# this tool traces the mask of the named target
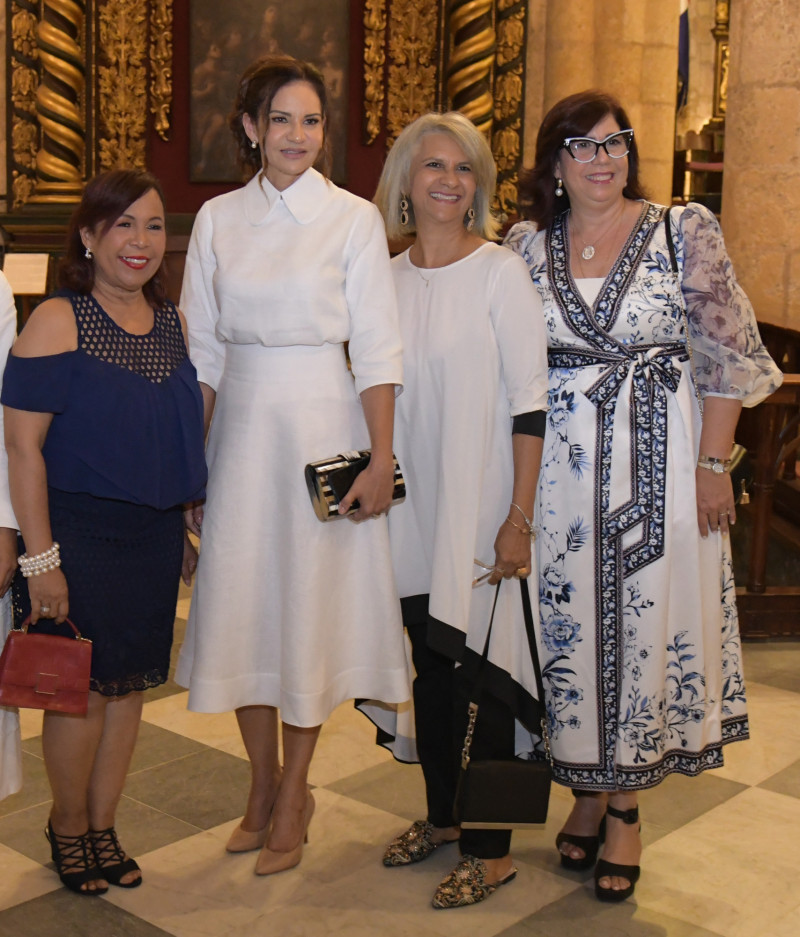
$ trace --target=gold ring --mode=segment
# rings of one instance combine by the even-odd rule
[[[522,579],[527,578],[530,574],[531,570],[526,567],[522,567],[517,569],[514,575],[518,578]]]

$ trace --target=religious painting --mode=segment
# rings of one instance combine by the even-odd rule
[[[194,182],[234,182],[242,180],[236,161],[236,149],[228,124],[240,76],[249,63],[266,54],[282,52],[314,63],[323,74],[327,90],[330,119],[328,129],[333,157],[332,180],[343,183],[346,179],[347,86],[350,0],[285,0],[267,4],[260,0],[238,0],[234,3],[221,3],[217,0],[191,0],[190,40],[191,106],[190,178]]]

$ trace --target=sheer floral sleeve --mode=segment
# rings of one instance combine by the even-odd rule
[[[783,377],[760,339],[753,307],[737,281],[715,216],[705,207],[691,202],[679,215],[676,243],[678,258],[682,263],[682,290],[687,309],[694,370],[700,394],[740,399],[745,406],[754,406],[780,386]]]

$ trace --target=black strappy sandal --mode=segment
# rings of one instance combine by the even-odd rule
[[[88,835],[96,863],[104,879],[116,886],[129,889],[138,887],[142,881],[141,875],[132,881],[128,882],[122,882],[123,876],[134,871],[140,871],[140,867],[134,859],[127,857],[120,844],[114,826],[104,830],[98,831],[90,830]]]
[[[45,835],[51,847],[51,856],[62,884],[75,893],[84,896],[97,897],[107,893],[108,887],[104,880],[104,876],[96,863],[88,833],[78,836],[69,836],[57,833],[53,830],[52,823],[49,819]],[[90,889],[83,887],[90,883],[104,881],[103,886]]]
[[[595,894],[598,900],[613,903],[622,902],[633,895],[636,883],[640,876],[640,865],[624,865],[610,862],[601,858],[597,863],[594,874],[595,882]],[[627,810],[619,810],[609,805],[607,809],[607,814],[622,821],[629,825],[639,824],[640,829],[638,806]],[[599,879],[605,877],[617,877],[627,879],[630,883],[628,887],[623,889],[601,888],[599,884]]]
[[[556,846],[559,851],[562,867],[571,871],[582,871],[592,867],[595,863],[600,845],[605,840],[606,828],[606,818],[604,814],[599,825],[598,834],[593,836],[580,835],[561,832],[557,834]],[[560,847],[564,842],[581,849],[584,853],[584,857],[574,858],[561,852]],[[572,793],[575,798],[596,796],[593,792],[578,790],[573,789]]]

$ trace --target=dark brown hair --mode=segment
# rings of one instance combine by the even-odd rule
[[[65,254],[59,269],[59,285],[82,294],[89,294],[94,287],[95,273],[94,262],[85,256],[85,247],[81,238],[81,229],[87,228],[103,237],[128,207],[152,189],[156,192],[164,205],[164,196],[159,180],[149,172],[131,169],[118,169],[99,174],[90,180],[85,187],[81,201],[73,213],[69,223]],[[154,275],[143,287],[143,293],[148,302],[155,307],[162,305],[166,298],[166,268],[163,261]]]
[[[326,91],[323,76],[315,66],[287,55],[274,54],[258,59],[247,68],[240,78],[234,106],[229,118],[229,125],[237,145],[237,156],[240,167],[248,178],[262,168],[260,147],[253,148],[243,126],[243,118],[246,113],[255,123],[259,117],[267,115],[277,92],[284,86],[293,82],[302,81],[311,85],[319,98],[323,120],[323,145],[315,166],[327,176],[330,169],[330,158],[327,132],[329,116]]]
[[[559,198],[555,194],[555,169],[564,139],[568,137],[585,135],[605,116],[612,115],[622,130],[631,128],[630,119],[617,99],[604,91],[588,90],[565,97],[553,106],[542,121],[537,137],[534,167],[521,173],[519,189],[519,203],[524,217],[535,222],[540,229],[549,226],[556,216],[569,208],[569,197],[566,191]],[[639,160],[637,142],[634,134],[628,156],[628,177],[622,196],[632,199],[643,199],[647,197],[639,180]]]

